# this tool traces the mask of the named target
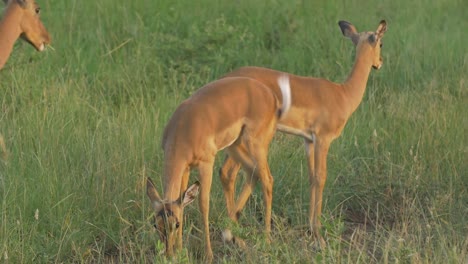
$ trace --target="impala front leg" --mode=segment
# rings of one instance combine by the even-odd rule
[[[325,242],[322,237],[320,233],[321,224],[320,220],[322,207],[322,202],[323,190],[326,182],[327,156],[329,148],[331,141],[325,138],[316,137],[314,152],[314,172],[311,178],[310,211],[310,223],[314,237],[317,239],[319,244],[321,248],[325,247]]]
[[[205,242],[206,262],[211,263],[213,259],[213,253],[211,247],[210,235],[209,226],[209,206],[210,192],[212,180],[212,172],[214,161],[208,162],[203,162],[198,165],[200,175],[199,176],[201,189],[199,201],[199,205],[202,216],[203,223],[204,227]]]
[[[235,185],[235,179],[241,164],[246,172],[247,178],[245,183],[231,211],[228,210],[229,216],[234,222],[237,222],[241,212],[250,196],[258,180],[255,170],[256,170],[256,163],[252,159],[251,151],[248,150],[244,142],[240,141],[230,146],[227,150],[229,156],[229,163],[231,166],[235,166],[231,172],[231,179],[231,184]]]
[[[310,196],[309,199],[310,204],[309,209],[309,227],[313,233],[313,220],[315,217],[315,191],[314,187],[315,181],[315,159],[314,161],[315,153],[315,148],[314,141],[309,140],[305,138],[304,142],[307,158],[308,171],[310,188],[309,193]]]
[[[187,189],[189,179],[190,171],[189,167],[187,167],[185,171],[183,173],[180,191],[181,194],[185,194],[184,193]],[[177,231],[176,244],[178,250],[182,249],[183,235],[183,220],[182,222],[181,220],[180,225]],[[182,209],[181,215],[183,215],[184,206]]]

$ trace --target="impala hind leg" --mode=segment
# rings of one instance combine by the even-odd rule
[[[271,225],[271,218],[273,191],[273,183],[274,181],[269,168],[267,158],[267,150],[265,150],[260,148],[255,150],[253,155],[255,160],[257,161],[256,166],[257,164],[256,172],[257,178],[261,181],[262,185],[263,196],[265,208],[265,232],[268,241],[270,241]]]
[[[246,138],[243,143],[238,146],[242,147],[234,150],[239,151],[245,155],[233,155],[233,158],[240,158],[239,162],[241,162],[248,175],[247,180],[239,197],[236,204],[236,220],[240,212],[244,207],[254,188],[258,180],[260,180],[262,184],[262,188],[265,207],[265,232],[268,241],[270,241],[271,225],[271,212],[272,202],[273,180],[268,164],[267,156],[269,143],[272,137],[274,130],[269,135],[264,132],[264,141],[260,141],[252,140],[252,138]]]
[[[252,159],[247,150],[245,144],[241,142],[237,142],[237,143],[230,146],[227,150],[229,156],[232,161],[232,164],[242,164],[243,167],[247,174],[246,181],[244,184],[237,200],[232,208],[231,212],[228,211],[230,218],[235,222],[237,222],[241,212],[249,198],[255,186],[258,179],[255,174],[255,163]],[[235,185],[235,174],[232,180],[234,181],[231,183]]]
[[[220,177],[222,184],[223,190],[225,197],[228,214],[230,216],[235,213],[235,186],[237,175],[242,165],[229,155],[226,155],[226,158],[222,167],[220,170]]]

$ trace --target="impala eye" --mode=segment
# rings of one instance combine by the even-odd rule
[[[178,221],[175,226],[176,230],[177,229],[180,227],[180,223]]]
[[[40,13],[40,7],[36,7],[35,11],[37,15],[38,14]]]
[[[383,43],[380,43],[380,48],[384,47],[383,46]]]

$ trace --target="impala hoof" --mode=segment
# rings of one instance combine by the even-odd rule
[[[229,229],[225,229],[222,233],[222,239],[224,243],[231,243],[241,248],[242,249],[246,249],[247,246],[246,245],[245,241],[237,237],[235,237]]]
[[[229,229],[225,229],[222,233],[222,241],[225,243],[229,243],[233,242],[234,238],[234,236],[233,236],[231,231]]]

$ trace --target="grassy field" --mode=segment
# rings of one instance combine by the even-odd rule
[[[273,208],[273,243],[267,244],[263,236],[263,204],[261,192],[257,190],[247,205],[236,231],[248,243],[248,251],[221,243],[221,231],[228,223],[220,181],[215,173],[211,197],[212,242],[216,263],[433,263],[468,263],[468,173],[467,146],[468,64],[466,3],[462,0],[326,1],[201,0],[197,1],[116,1],[40,0],[43,22],[53,37],[53,48],[39,54],[24,42],[18,42],[10,59],[0,74],[0,130],[5,147],[0,153],[0,263],[146,263],[167,261],[161,254],[162,246],[152,226],[150,206],[145,193],[145,177],[151,176],[160,186],[162,167],[161,135],[166,122],[177,105],[202,85],[237,67],[247,65],[263,66],[302,75],[322,77],[339,82],[344,81],[352,66],[354,54],[352,43],[343,37],[337,24],[340,19],[351,21],[360,31],[375,30],[381,18],[388,21],[383,50],[384,65],[380,71],[372,71],[364,100],[345,128],[342,136],[332,144],[328,160],[328,178],[324,194],[323,232],[329,246],[321,251],[315,250],[306,232],[308,201],[307,167],[301,138],[278,133],[273,141],[269,158],[275,180]],[[196,205],[186,209],[184,249],[173,262],[198,263],[203,257],[200,214]],[[216,173],[222,157],[220,153]]]

